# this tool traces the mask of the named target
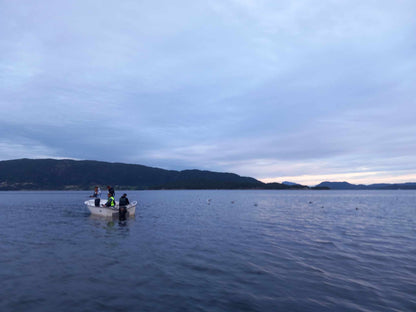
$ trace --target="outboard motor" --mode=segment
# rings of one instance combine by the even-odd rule
[[[100,198],[95,198],[95,201],[94,202],[96,207],[99,207],[100,205]]]

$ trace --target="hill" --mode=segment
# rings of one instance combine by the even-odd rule
[[[411,182],[395,184],[390,184],[386,183],[380,184],[375,184],[365,185],[361,184],[355,185],[357,184],[351,184],[347,182],[330,182],[326,181],[317,185],[316,187],[325,187],[329,189],[336,190],[384,190],[407,189],[416,189],[416,183]]]
[[[240,176],[236,174],[196,170],[188,170],[178,171],[149,167],[141,165],[84,160],[80,161],[66,159],[62,160],[50,159],[19,159],[15,160],[0,161],[0,190],[90,190],[96,185],[104,186],[111,185],[119,189],[284,189],[299,188],[303,186],[290,186],[277,183],[266,184],[253,178]]]

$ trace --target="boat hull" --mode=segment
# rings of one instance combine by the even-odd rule
[[[113,207],[101,207],[107,202],[103,200],[100,201],[100,206],[95,206],[95,199],[91,199],[84,202],[88,210],[89,210],[91,214],[106,217],[117,217],[118,215],[119,208],[119,204],[116,200],[116,205]],[[136,205],[137,205],[137,201],[135,201],[126,206],[129,217],[135,215]]]

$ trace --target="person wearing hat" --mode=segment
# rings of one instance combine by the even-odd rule
[[[120,221],[124,221],[126,218],[127,209],[126,206],[129,205],[129,201],[125,192],[120,198],[119,201],[119,219]]]

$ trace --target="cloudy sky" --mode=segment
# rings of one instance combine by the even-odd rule
[[[197,169],[236,173],[269,182],[291,181],[311,185],[327,180],[361,183],[416,181],[416,0],[297,0],[270,0],[150,1],[76,0],[66,1],[0,0],[0,160],[23,158],[71,158],[140,164],[174,170]]]

